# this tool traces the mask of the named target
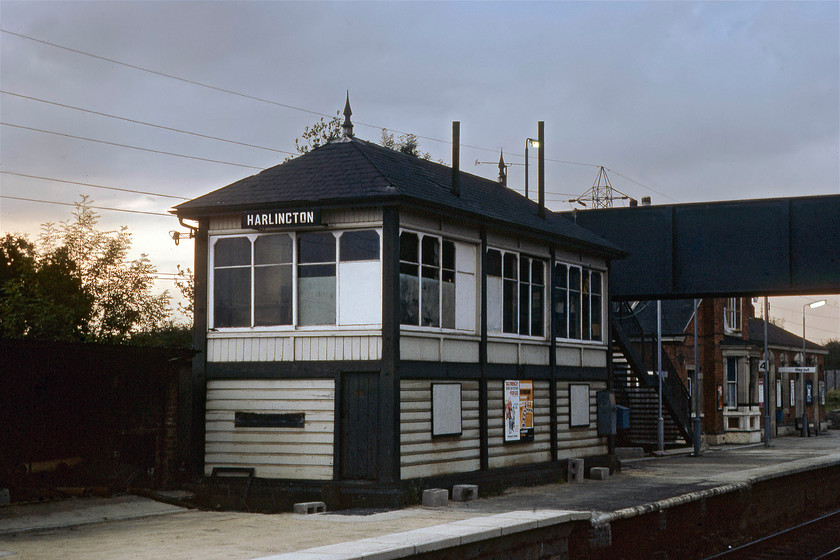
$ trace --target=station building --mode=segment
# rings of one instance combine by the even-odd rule
[[[522,481],[549,473],[562,479],[567,458],[607,459],[610,427],[598,424],[597,393],[610,389],[609,262],[624,255],[618,247],[497,182],[459,171],[456,133],[452,168],[355,138],[347,109],[343,137],[277,166],[177,206],[173,212],[195,224],[195,337],[194,384],[201,389],[193,411],[204,423],[203,466],[205,476],[244,469],[267,486],[301,495],[318,493],[335,504],[403,503],[409,491],[454,481]]]

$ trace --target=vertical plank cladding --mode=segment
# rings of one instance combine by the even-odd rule
[[[205,474],[210,475],[214,467],[253,467],[257,477],[320,480],[331,480],[333,473],[333,457],[335,394],[334,381],[329,379],[297,379],[293,380],[209,380],[207,386],[205,456]],[[235,427],[234,416],[237,411],[264,413],[305,413],[304,428],[251,428]]]
[[[488,443],[489,465],[490,469],[519,465],[547,462],[551,461],[550,405],[549,381],[534,381],[534,440],[530,442],[514,442],[504,443],[504,412],[503,381],[488,381]]]
[[[454,473],[477,471],[480,467],[479,428],[479,388],[477,381],[461,381],[462,413],[462,435],[432,438],[432,419],[431,386],[433,382],[429,380],[403,380],[400,384],[400,474],[401,480]],[[447,383],[459,382],[447,380]]]
[[[238,336],[224,337],[218,336],[208,339],[208,362],[249,362],[282,361],[345,360],[381,360],[381,335],[312,336],[296,334],[292,336]]]
[[[608,442],[605,436],[599,437],[597,433],[597,391],[607,389],[605,382],[588,382],[590,389],[589,394],[590,400],[589,405],[590,423],[588,427],[570,427],[570,411],[569,382],[557,382],[558,407],[558,460],[608,454]]]

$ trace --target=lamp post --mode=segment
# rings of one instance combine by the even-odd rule
[[[661,319],[661,300],[657,300],[657,366],[658,388],[658,407],[657,430],[657,445],[660,452],[664,452],[664,420],[662,406],[662,378],[663,374],[662,369],[662,349],[661,338],[662,334]]]
[[[524,194],[527,199],[529,195],[529,146],[532,147],[539,148],[539,141],[531,138],[527,138],[525,148],[525,173]]]
[[[699,348],[698,344],[699,338],[699,324],[698,320],[700,299],[694,299],[694,370],[692,380],[692,396],[694,407],[693,429],[694,439],[694,456],[698,458],[701,454],[701,432],[702,434],[701,421],[700,392],[699,377]]]
[[[802,345],[802,366],[807,368],[806,353],[805,322],[805,312],[806,308],[814,309],[822,306],[826,304],[826,300],[821,300],[803,305],[803,322]],[[807,407],[805,390],[806,382],[806,374],[803,369],[802,376],[802,396],[803,414],[802,418],[803,426],[801,435],[806,438],[808,434]],[[818,373],[815,365],[813,385],[812,386],[812,402],[814,406],[815,429],[815,433],[819,434],[819,404],[813,393],[818,388]]]

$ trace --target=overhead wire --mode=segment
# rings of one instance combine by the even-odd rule
[[[65,104],[12,92],[5,90],[0,90],[0,93],[29,100],[74,110],[131,123],[189,135],[236,145],[279,153],[293,155],[299,155],[298,153],[284,150],[277,149],[236,141],[175,128],[119,116]]]
[[[172,214],[166,213],[147,211],[124,209],[119,208],[95,206],[91,205],[86,205],[87,207],[99,210],[123,212],[148,215],[163,216],[170,218],[174,217]],[[76,203],[72,203],[35,199],[22,197],[18,197],[6,195],[0,195],[0,198],[14,200],[56,205],[69,206],[76,206]]]
[[[190,200],[186,197],[178,196],[124,188],[106,186],[87,183],[33,175],[0,170],[0,174],[10,175],[54,182],[78,185],[90,187],[138,194],[184,200]]]
[[[64,133],[35,128],[12,123],[0,122],[0,125],[41,133],[48,134],[97,143],[119,147],[132,149],[159,154],[220,164],[245,168],[254,169],[262,171],[265,168],[248,165],[206,158],[147,148],[106,141],[90,138],[72,135]]]
[[[256,101],[331,119],[334,115],[260,97],[167,73],[88,52],[8,30],[0,28],[0,32],[38,43],[118,65],[200,87]],[[400,134],[409,134],[419,139],[451,145],[451,141],[412,133],[371,124],[356,120],[353,124],[382,130],[386,130]],[[606,168],[611,172],[639,186],[676,202],[677,200],[614,170]],[[601,167],[601,165],[549,158],[545,158],[545,161],[562,164],[592,167]],[[496,150],[462,143],[461,147],[495,153]],[[514,154],[514,156],[524,158],[524,154]]]

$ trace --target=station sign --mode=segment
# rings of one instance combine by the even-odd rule
[[[816,366],[812,366],[808,367],[780,367],[778,372],[785,373],[816,373]]]
[[[315,226],[322,225],[321,216],[321,212],[319,208],[292,208],[294,209],[271,210],[247,210],[242,212],[241,221],[241,228],[246,229],[293,229],[306,226]]]

